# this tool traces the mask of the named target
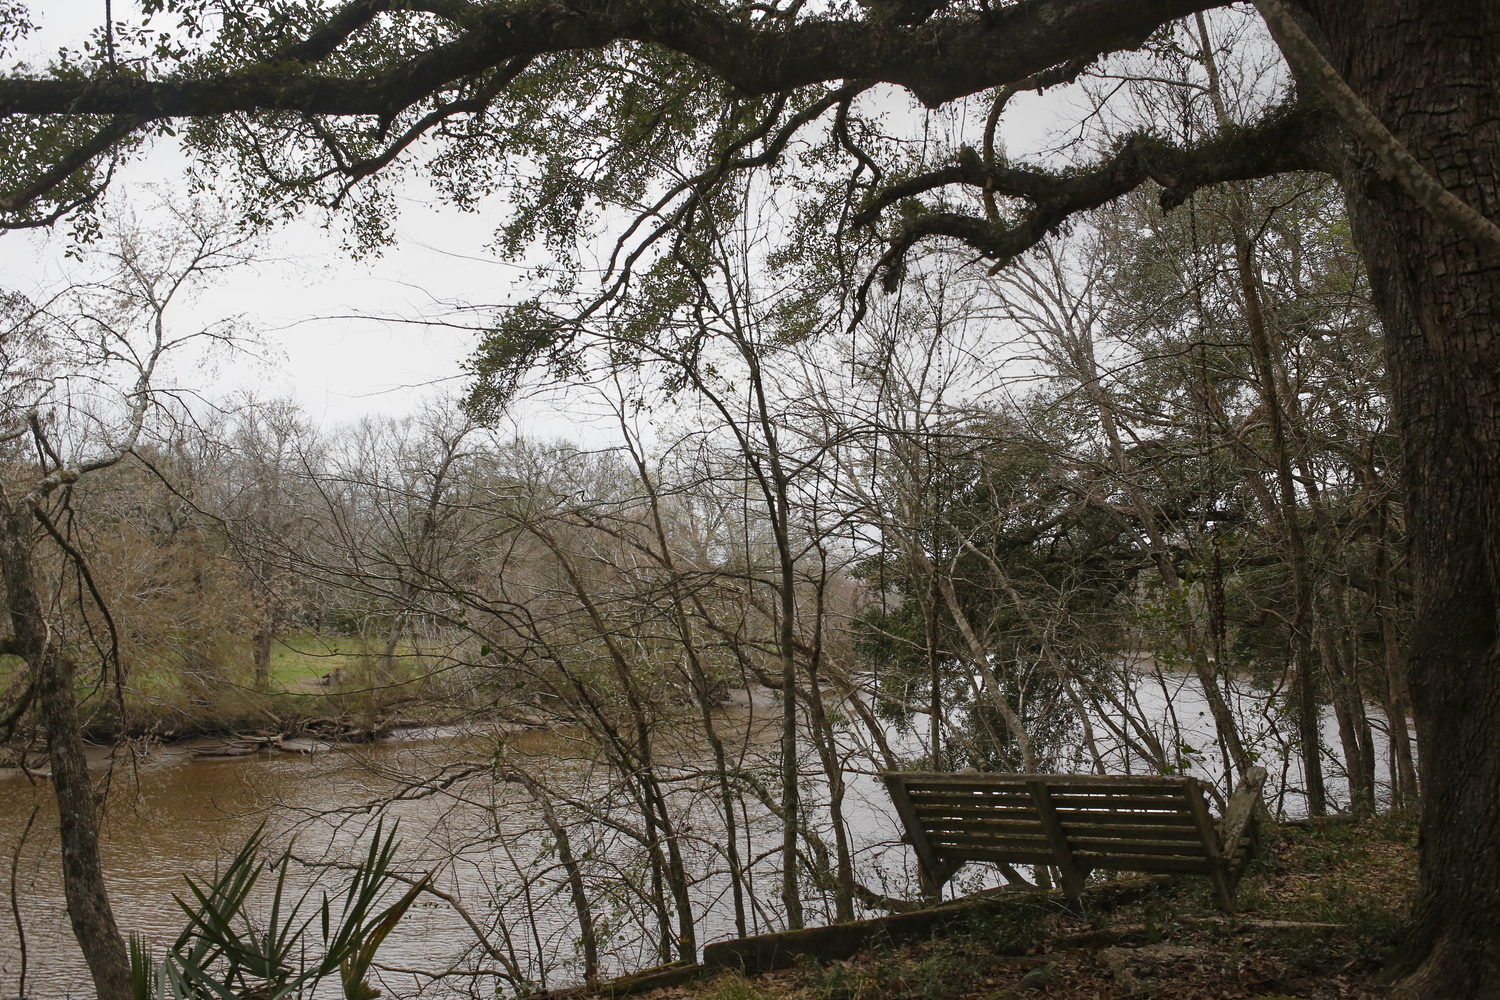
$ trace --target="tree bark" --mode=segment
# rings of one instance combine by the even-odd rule
[[[1342,577],[1331,572],[1327,577],[1330,591],[1317,634],[1324,664],[1332,688],[1335,708],[1350,786],[1350,809],[1358,815],[1373,815],[1375,808],[1375,756],[1371,729],[1358,676],[1358,666],[1353,642],[1349,640],[1350,626],[1343,614],[1346,588]]]
[[[1418,738],[1422,792],[1420,893],[1408,958],[1415,970],[1406,983],[1419,997],[1452,1000],[1500,996],[1500,809],[1500,653],[1497,647],[1497,585],[1500,569],[1500,259],[1489,258],[1390,185],[1367,150],[1354,148],[1346,180],[1353,232],[1366,261],[1383,323],[1405,456],[1413,613],[1408,674]],[[1434,176],[1460,198],[1493,219],[1500,204],[1500,5],[1463,0],[1308,0],[1333,65],[1355,92]]]
[[[42,719],[47,732],[52,782],[58,806],[65,897],[71,925],[89,968],[99,1000],[132,1000],[129,959],[108,899],[98,847],[97,797],[88,773],[74,691],[74,665],[52,647],[35,576],[31,551],[34,525],[30,510],[0,494],[0,521],[4,521],[0,545],[0,570],[18,651],[36,678]]]

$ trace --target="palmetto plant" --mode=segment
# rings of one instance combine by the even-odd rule
[[[262,857],[263,827],[256,829],[230,863],[212,882],[202,883],[187,877],[191,898],[174,897],[188,918],[188,925],[157,963],[142,940],[132,937],[130,952],[135,1000],[278,1000],[308,996],[321,982],[337,973],[345,1000],[372,1000],[381,994],[365,979],[378,949],[431,878],[426,875],[388,905],[378,910],[396,879],[389,867],[397,846],[394,827],[388,835],[378,824],[368,851],[339,893],[332,895],[316,883],[291,899],[287,882],[293,860],[289,849],[273,864]],[[253,890],[268,873],[276,881],[267,907],[249,905]]]

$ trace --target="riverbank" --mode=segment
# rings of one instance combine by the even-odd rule
[[[1020,900],[1006,908],[986,907],[981,917],[902,947],[867,950],[845,961],[804,962],[791,968],[748,975],[732,972],[638,993],[649,1000],[1012,1000],[1040,996],[1077,1000],[1177,1000],[1275,998],[1282,1000],[1362,1000],[1393,995],[1385,973],[1395,959],[1416,887],[1415,825],[1412,816],[1392,814],[1364,823],[1282,827],[1269,838],[1266,860],[1240,884],[1238,913],[1226,916],[1213,909],[1207,882],[1182,878],[1073,915],[1053,899]]]
[[[550,729],[542,719],[522,713],[495,717],[492,711],[481,717],[473,713],[424,719],[401,716],[378,719],[373,729],[364,719],[352,716],[277,720],[279,728],[256,728],[214,725],[187,732],[153,732],[120,740],[86,740],[85,753],[91,767],[107,767],[122,748],[139,758],[187,758],[212,760],[266,754],[304,755],[342,747],[350,748],[364,744],[452,738],[466,732],[478,734],[510,734]],[[45,748],[19,740],[0,746],[0,769],[22,769],[45,777],[49,767]]]
[[[218,744],[228,756],[279,748],[289,741],[371,742],[402,729],[451,726],[481,717],[524,726],[536,721],[529,706],[498,704],[486,685],[487,677],[454,660],[402,648],[387,662],[357,636],[304,634],[277,640],[272,646],[266,675],[258,679],[248,658],[249,642],[226,643],[232,652],[223,663],[187,666],[134,665],[127,674],[123,713],[113,683],[97,684],[98,677],[80,677],[77,691],[85,741],[103,747],[132,741],[147,745]],[[16,766],[23,747],[37,748],[37,737],[24,718],[7,746],[0,746],[0,766]],[[23,682],[21,661],[14,657],[0,657],[0,685],[14,688]]]

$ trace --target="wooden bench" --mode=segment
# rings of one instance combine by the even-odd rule
[[[1235,888],[1249,859],[1257,855],[1259,803],[1267,772],[1253,767],[1229,800],[1224,818],[1216,820],[1210,814],[1203,784],[1191,777],[1058,775],[995,773],[886,772],[882,774],[918,859],[924,894],[932,899],[965,861],[1055,866],[1067,896],[1077,907],[1085,879],[1092,870],[1203,874],[1212,880],[1220,909],[1232,912]]]

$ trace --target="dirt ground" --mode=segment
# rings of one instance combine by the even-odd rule
[[[892,951],[862,954],[849,961],[799,967],[748,978],[734,974],[643,995],[658,1000],[1001,1000],[1048,997],[1070,1000],[1147,1000],[1273,998],[1300,1000],[1389,997],[1395,994],[1384,975],[1395,960],[1416,885],[1415,829],[1409,817],[1392,815],[1358,824],[1327,825],[1320,829],[1284,827],[1266,838],[1268,850],[1239,888],[1239,912],[1227,917],[1212,908],[1207,882],[1184,878],[1128,906],[1077,915],[1048,900],[947,936]]]

